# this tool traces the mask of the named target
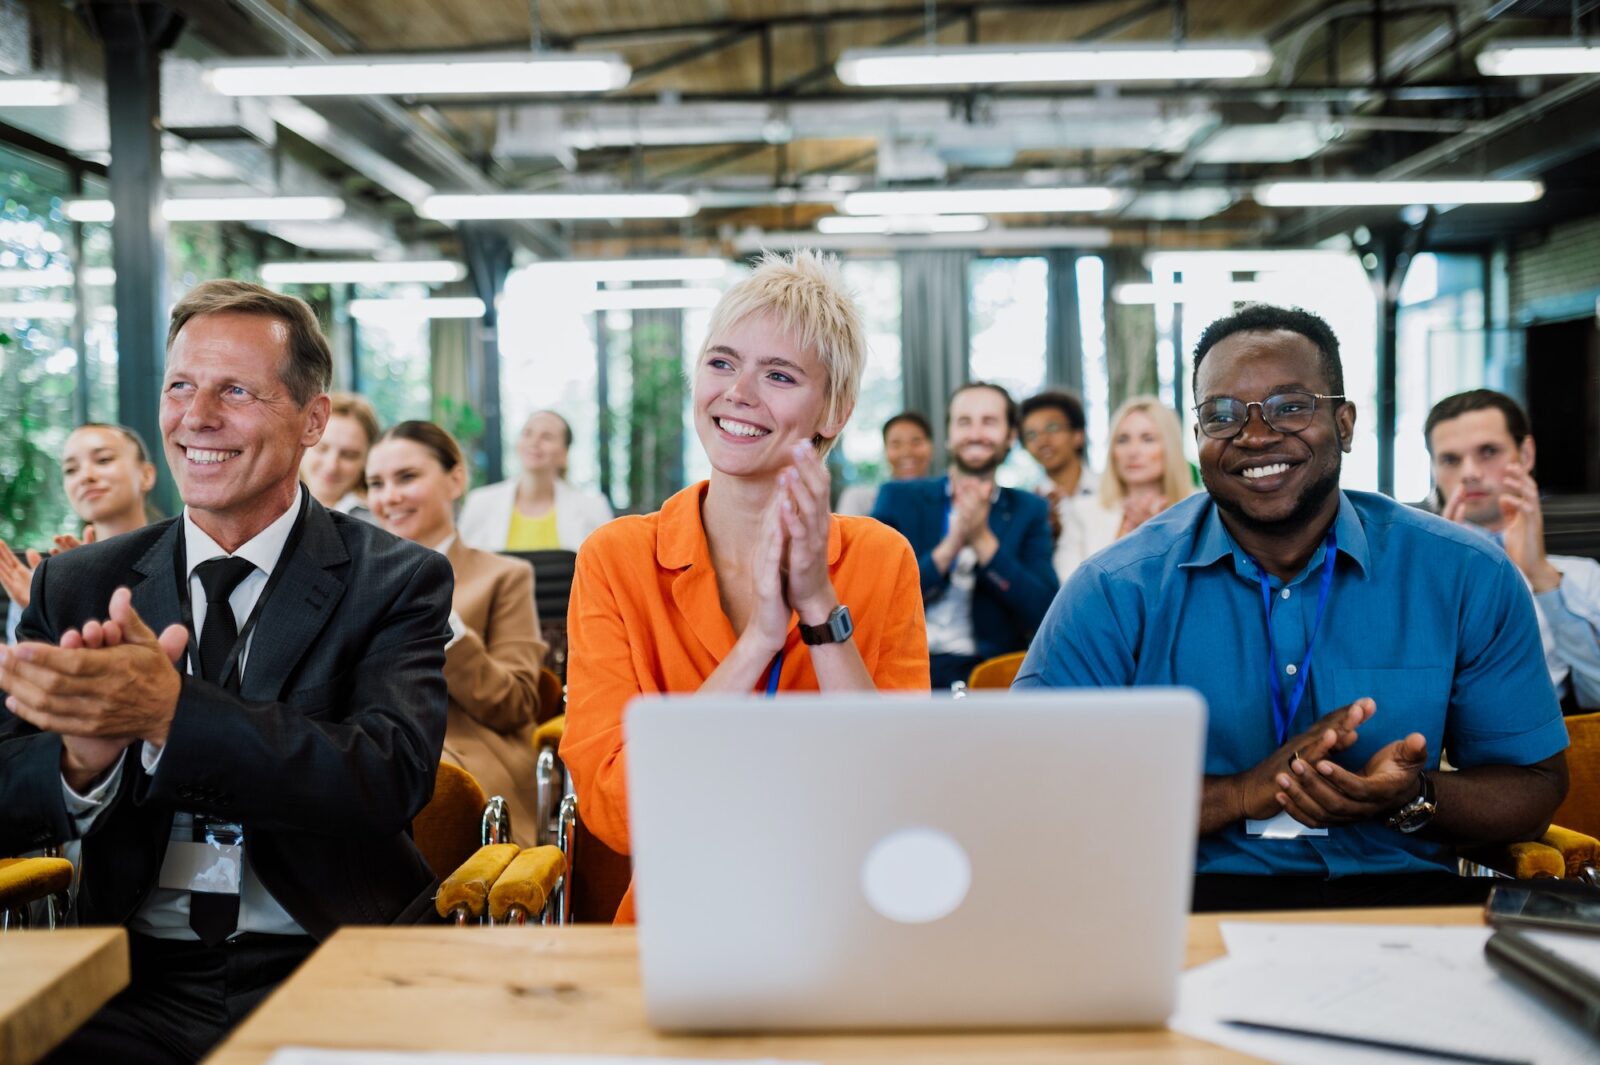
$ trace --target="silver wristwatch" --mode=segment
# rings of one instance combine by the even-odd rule
[[[1422,789],[1420,794],[1414,799],[1394,812],[1385,822],[1386,826],[1402,833],[1409,834],[1416,832],[1431,822],[1437,810],[1431,778],[1425,770],[1420,774]]]

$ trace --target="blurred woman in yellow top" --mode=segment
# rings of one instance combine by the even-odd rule
[[[573,438],[571,427],[560,415],[548,410],[530,414],[518,438],[517,453],[523,469],[520,477],[473,490],[467,496],[459,522],[462,538],[471,546],[490,551],[576,550],[586,537],[614,516],[609,503],[601,494],[571,485],[566,479],[568,455]]]
[[[461,542],[453,518],[453,505],[465,489],[467,470],[460,447],[449,433],[430,422],[406,421],[384,432],[367,456],[366,477],[374,513],[383,529],[446,554],[456,577],[444,667],[449,703],[443,757],[473,774],[487,794],[505,797],[511,814],[513,843],[533,846],[536,826],[532,734],[537,718],[540,671],[545,651],[533,605],[533,572],[525,562],[477,550]]]

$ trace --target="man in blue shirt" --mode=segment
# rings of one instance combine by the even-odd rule
[[[1183,501],[1080,567],[1055,600],[1016,681],[1019,687],[1182,685],[1200,690],[1209,707],[1194,905],[1197,910],[1460,902],[1482,897],[1485,886],[1451,874],[1454,848],[1537,838],[1566,793],[1566,733],[1544,663],[1530,597],[1515,567],[1489,539],[1379,495],[1339,491],[1342,453],[1350,449],[1357,410],[1345,399],[1336,338],[1321,319],[1305,312],[1255,305],[1210,325],[1196,347],[1194,379],[1200,466],[1209,494]],[[1437,772],[1442,752],[1458,772]]]
[[[996,485],[994,475],[1018,436],[1017,406],[1003,387],[975,381],[956,390],[947,404],[946,436],[950,460],[948,477],[890,482],[881,486],[872,516],[904,534],[918,557],[929,645],[932,683],[935,690],[966,678],[974,665],[990,657],[1025,650],[1057,590],[1047,503],[1034,495]]]

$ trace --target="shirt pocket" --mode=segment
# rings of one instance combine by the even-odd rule
[[[1442,743],[1453,684],[1454,669],[1447,666],[1341,669],[1330,671],[1331,689],[1324,714],[1364,697],[1373,699],[1376,705],[1375,715],[1360,731],[1360,740],[1340,759],[1348,765],[1361,765],[1378,749],[1413,732],[1419,732],[1427,738],[1430,764],[1436,764]]]

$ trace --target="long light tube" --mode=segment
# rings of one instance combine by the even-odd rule
[[[712,281],[721,279],[727,272],[728,264],[726,260],[715,258],[638,258],[606,260],[545,260],[532,264],[532,269],[558,272],[565,278],[579,277],[594,282]]]
[[[1223,80],[1256,78],[1272,69],[1272,51],[1260,41],[1158,45],[993,45],[937,48],[849,49],[842,54],[835,68],[841,83],[857,86],[980,84],[1160,80]]]
[[[467,276],[467,267],[459,262],[444,260],[422,260],[418,261],[329,261],[283,262],[263,264],[260,271],[263,282],[270,285],[336,283],[362,284],[407,283],[438,284],[460,281]]]
[[[986,216],[973,214],[948,214],[919,216],[826,216],[817,220],[817,230],[824,234],[915,234],[979,232],[987,228],[990,222]]]
[[[1488,76],[1526,76],[1600,73],[1600,44],[1591,44],[1580,41],[1555,39],[1551,40],[1514,40],[1491,42],[1476,56],[1479,72]]]
[[[39,269],[18,269],[0,270],[0,289],[45,288],[70,287],[73,283],[73,272],[65,267],[46,267]],[[89,267],[83,273],[84,283],[91,286],[106,286],[114,283],[115,271],[108,267]]]
[[[1410,181],[1286,181],[1265,183],[1255,186],[1253,197],[1259,204],[1276,207],[1408,206],[1413,205],[1508,204],[1532,202],[1543,197],[1544,188],[1541,182],[1524,180],[1414,180]]]
[[[698,205],[692,196],[667,193],[575,193],[511,193],[507,194],[442,194],[426,197],[417,212],[424,217],[444,221],[464,220],[666,218],[688,217],[698,212]]]
[[[847,194],[840,203],[840,210],[849,215],[908,215],[1091,212],[1113,209],[1123,201],[1124,195],[1116,189],[1100,186],[1076,187],[1024,187],[997,189],[943,189],[866,191]]]
[[[0,108],[11,107],[50,107],[67,105],[75,101],[79,95],[76,86],[56,78],[22,77],[0,77]]]
[[[482,318],[485,312],[485,303],[477,297],[441,297],[437,298],[388,299],[365,298],[350,300],[347,306],[351,317],[363,321],[382,321],[386,322],[454,318]]]
[[[36,302],[8,302],[0,303],[0,320],[22,319],[45,320],[70,320],[75,316],[74,303],[67,301],[38,301]]]
[[[249,222],[285,221],[330,221],[342,217],[345,212],[344,200],[334,197],[281,197],[227,197],[166,200],[162,207],[166,221],[226,221]],[[110,200],[74,200],[66,203],[65,212],[71,220],[81,222],[111,222],[114,218],[114,208]]]
[[[213,89],[228,96],[313,96],[592,93],[622,88],[631,78],[631,67],[616,54],[544,55],[521,52],[413,56],[345,56],[316,60],[234,59],[207,63],[205,77]]]

